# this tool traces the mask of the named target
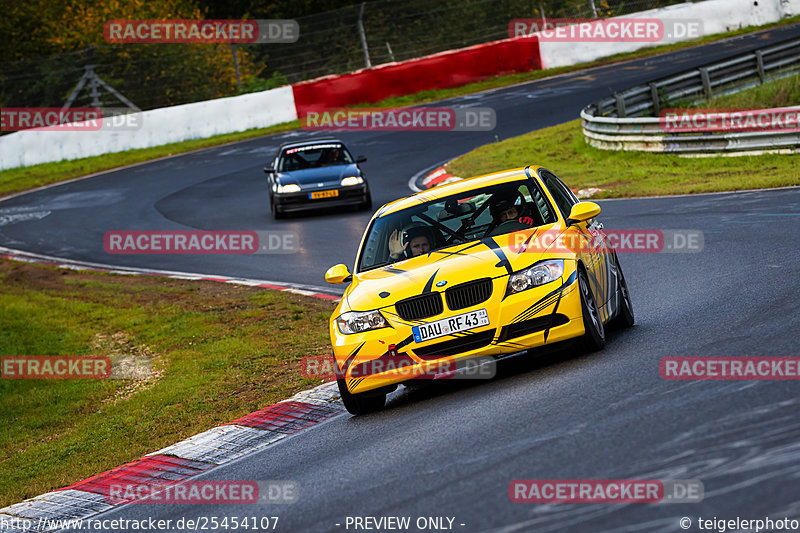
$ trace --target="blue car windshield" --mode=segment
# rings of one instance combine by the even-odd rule
[[[429,251],[557,222],[557,217],[553,208],[535,181],[530,178],[458,193],[376,218],[369,229],[359,256],[358,272],[364,271],[401,261]]]
[[[277,170],[280,172],[284,172],[329,166],[349,164],[354,163],[354,159],[349,152],[342,144],[334,143],[302,146],[286,149],[281,155]]]

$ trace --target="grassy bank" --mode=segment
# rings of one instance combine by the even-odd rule
[[[72,179],[90,174],[204,148],[263,136],[300,128],[300,121],[287,123],[265,128],[149,148],[62,162],[42,164],[25,168],[0,171],[0,197],[33,188]],[[746,28],[726,33],[709,36],[699,40],[655,47],[613,56],[588,63],[543,71],[536,71],[497,77],[455,88],[426,91],[410,95],[390,98],[376,104],[363,104],[370,107],[393,107],[420,104],[507,86],[593,67],[669,52],[783,25],[793,24],[800,21],[800,15],[777,23],[755,28]]]
[[[701,107],[707,109],[762,109],[800,105],[800,73],[794,75],[771,81],[743,91],[727,95],[716,97],[704,102],[696,104],[689,102],[682,102],[676,107],[685,108]]]
[[[587,144],[581,130],[580,119],[571,122],[480,147],[448,164],[449,172],[464,177],[533,164],[540,164],[559,174],[570,186],[577,189],[600,188],[592,197],[601,198],[664,195],[776,187],[800,184],[795,155],[776,155],[690,158],[667,154],[597,150]],[[736,93],[718,97],[694,106],[712,109],[781,107],[800,104],[800,73]]]
[[[288,397],[322,381],[302,378],[299,361],[302,356],[331,353],[326,323],[334,305],[329,301],[261,289],[211,282],[192,282],[144,276],[124,276],[65,270],[0,259],[0,355],[78,355],[129,356],[154,368],[149,377],[133,380],[22,380],[0,379],[0,417],[3,421],[0,443],[0,507],[76,482]]]
[[[666,154],[611,151],[595,149],[587,144],[582,133],[580,119],[571,122],[480,147],[451,162],[447,168],[450,173],[464,177],[533,164],[542,165],[556,173],[573,189],[600,188],[593,198],[611,198],[696,193],[800,185],[796,155],[777,155],[689,158]]]

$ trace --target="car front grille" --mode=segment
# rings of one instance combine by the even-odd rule
[[[433,292],[401,300],[395,304],[398,315],[405,320],[418,320],[434,316],[443,312],[443,305],[440,292]]]
[[[425,360],[430,360],[462,353],[484,347],[492,342],[496,329],[492,329],[487,331],[465,335],[458,338],[445,341],[422,347],[413,348],[414,354]]]
[[[487,300],[492,295],[492,282],[491,278],[484,278],[454,286],[445,291],[445,296],[448,308],[452,310],[456,310],[474,306]]]

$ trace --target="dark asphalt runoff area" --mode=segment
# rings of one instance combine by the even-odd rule
[[[663,532],[700,531],[698,519],[800,518],[800,389],[797,381],[666,381],[659,376],[659,360],[669,356],[798,356],[800,273],[800,187],[777,190],[600,202],[605,228],[702,230],[705,247],[698,253],[624,254],[620,256],[633,299],[637,325],[628,330],[611,332],[604,351],[584,355],[569,346],[500,363],[495,379],[474,382],[453,381],[393,392],[384,411],[359,418],[343,414],[202,475],[200,479],[291,480],[299,483],[299,501],[290,505],[127,505],[95,518],[163,519],[280,516],[276,532],[371,531],[346,527],[348,517],[411,517],[411,531],[437,531],[416,528],[418,518],[440,517],[456,531]],[[49,213],[0,226],[0,244],[29,251],[103,263],[229,275],[320,285],[325,268],[339,262],[351,264],[369,213],[340,212],[274,222],[268,215],[263,167],[281,141],[301,136],[292,132],[188,154],[21,196],[0,204],[0,214]],[[407,194],[409,178],[417,172],[485,143],[576,118],[581,107],[617,90],[797,34],[798,26],[725,42],[450,100],[449,104],[496,108],[498,129],[482,133],[349,133],[340,135],[356,153],[370,157],[366,169],[377,205]],[[103,251],[102,235],[111,229],[293,229],[302,235],[302,253],[282,256],[110,256]],[[704,485],[704,501],[692,503],[511,503],[508,484],[517,479],[699,479]],[[533,155],[531,163],[548,164]]]

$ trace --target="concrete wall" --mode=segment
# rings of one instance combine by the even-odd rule
[[[144,148],[268,126],[297,119],[292,88],[287,86],[267,91],[152,110],[136,114],[130,118],[140,124],[139,129],[129,129],[109,127],[110,119],[104,119],[104,127],[95,131],[20,131],[0,137],[0,170],[43,163],[74,159],[140,148]]]
[[[680,4],[619,17],[616,19],[647,18],[665,20],[665,26],[669,26],[669,20],[692,21],[702,21],[702,36],[725,32],[745,27],[767,24],[800,13],[800,0],[707,0],[701,2]],[[678,42],[686,38],[665,35],[664,39],[657,42],[646,43],[640,42],[554,42],[540,39],[540,53],[544,69],[583,63],[620,53],[633,51],[647,47]]]

